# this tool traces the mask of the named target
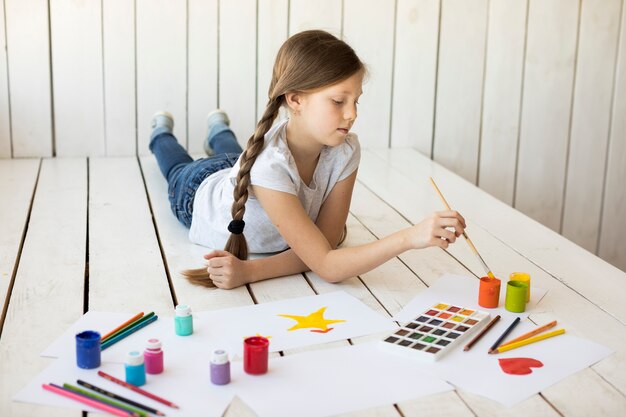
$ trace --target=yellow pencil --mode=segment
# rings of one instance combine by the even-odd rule
[[[491,278],[495,278],[495,276],[485,262],[479,253],[471,240],[468,235],[464,231],[463,235],[467,242],[470,247],[479,260],[487,274],[487,276]],[[452,210],[445,198],[434,181],[432,177],[429,177],[431,183],[436,191],[440,197],[442,201],[448,210]]]
[[[524,340],[543,332],[546,330],[556,326],[557,322],[555,319],[554,321],[553,321],[534,330],[524,334],[507,342],[502,344],[501,346],[504,346]]]
[[[530,344],[549,338],[560,335],[565,333],[565,329],[560,329],[541,335],[522,340],[518,342],[507,344],[509,345],[502,345],[492,352],[492,354],[504,352],[510,350]]]

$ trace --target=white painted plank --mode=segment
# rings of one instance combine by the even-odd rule
[[[610,132],[610,139],[608,156],[600,238],[599,243],[598,254],[605,259],[622,270],[626,272],[626,247],[623,243],[623,232],[626,228],[626,217],[624,213],[626,209],[626,191],[624,185],[626,177],[626,117],[623,117],[626,113],[626,7],[622,4],[621,29],[618,54],[619,59],[617,64]]]
[[[162,313],[171,315],[174,307],[149,208],[143,181],[137,160],[133,157],[90,158],[89,166],[90,189],[89,198],[89,310],[135,313],[139,311]]]
[[[157,229],[178,303],[190,305],[195,312],[248,305],[253,303],[249,293],[245,286],[230,290],[224,290],[216,288],[205,288],[192,285],[185,278],[180,275],[180,271],[191,268],[198,268],[204,266],[206,262],[202,257],[212,249],[193,244],[188,239],[188,229],[177,220],[170,207],[168,199],[167,184],[157,165],[154,156],[140,157],[143,172]]]
[[[124,0],[103,0],[102,6],[103,32],[104,97],[105,133],[105,154],[109,156],[128,156],[136,154],[137,141],[136,120],[136,85],[135,78],[136,74],[135,57],[135,3]]]
[[[309,0],[291,0],[289,4],[290,11],[289,22],[289,36],[305,30],[318,29],[327,31],[338,37],[341,37],[342,31],[342,23],[343,15],[341,2],[334,0],[321,0],[313,2]]]
[[[484,97],[478,180],[480,187],[506,203],[512,204],[515,181],[515,173],[519,127],[526,26],[526,17],[528,0],[509,1],[505,0],[492,0],[489,4],[489,20],[485,74]]]
[[[187,44],[186,39],[186,18],[187,14],[186,3],[175,0],[136,0],[137,44],[136,58],[137,66],[137,105],[138,155],[149,155],[150,119],[156,111],[165,110],[173,114],[176,126],[174,130],[180,143],[187,146],[186,99],[187,84],[186,75]]]
[[[40,163],[39,159],[16,159],[14,160],[0,160],[0,194],[3,198],[3,202],[0,206],[0,306],[4,307],[7,292],[13,272],[15,271],[18,254],[30,208],[31,201],[35,188]],[[0,326],[4,318],[0,317]]]
[[[206,115],[217,107],[218,87],[218,0],[205,1],[201,0],[192,0],[187,3],[189,8],[188,23],[188,61],[187,65],[188,77],[188,104],[187,111],[189,138],[189,151],[193,153],[203,152],[203,144],[207,131]]]
[[[413,221],[419,220],[408,215],[416,209],[408,199],[401,199],[405,192],[395,197],[384,183],[391,180],[403,183],[403,189],[416,194],[419,208],[424,213],[443,209],[442,204],[428,181],[428,176],[432,176],[452,207],[532,262],[585,296],[595,304],[626,324],[626,312],[622,294],[626,292],[626,274],[558,234],[498,200],[413,150],[403,149],[394,149],[374,154],[370,151],[363,152],[359,176],[369,188],[375,186],[383,190],[378,194]],[[468,266],[475,270],[480,270],[480,265],[476,259],[470,259]],[[595,280],[588,278],[602,276],[603,285],[599,286]],[[392,171],[386,170],[386,164],[404,175],[399,176]],[[485,258],[486,263],[496,270],[497,265],[492,265],[493,259]]]
[[[391,2],[382,2],[375,0],[344,0],[345,15],[351,17],[344,20],[343,38],[349,45],[353,47],[359,57],[366,65],[369,73],[366,81],[363,86],[363,95],[359,100],[358,117],[352,129],[359,134],[359,141],[363,147],[385,147],[389,146],[391,99],[391,91],[394,18],[395,4]]]
[[[578,3],[565,0],[547,2],[531,1],[529,8],[526,56],[517,180],[514,202],[516,208],[554,230],[559,230],[563,203],[563,189],[565,181],[565,174],[575,60],[578,17]]]
[[[619,352],[594,366],[595,370],[622,392],[626,386],[624,374],[626,349],[623,348],[626,335],[623,331],[623,325],[593,305],[586,299],[572,290],[483,230],[471,224],[472,238],[485,258],[498,259],[497,267],[506,265],[506,269],[501,270],[494,268],[495,274],[505,279],[504,270],[523,270],[530,272],[534,284],[549,291],[535,312],[531,312],[531,316],[536,322],[543,323],[556,318],[571,332],[606,344]],[[593,398],[609,398],[603,405],[607,412],[603,415],[610,415],[624,405],[626,399],[604,381],[597,385],[597,392],[583,394],[584,398],[571,399],[572,383],[592,380],[596,385],[598,377],[593,371],[588,370],[585,376],[576,375],[573,380],[569,378],[544,391],[550,403],[564,403],[557,409],[565,415],[583,415],[593,413],[593,408],[599,405]],[[378,238],[410,224],[391,207],[387,206],[370,191],[358,185],[353,196],[357,203],[352,210]],[[527,401],[509,410],[463,392],[463,397],[478,415],[501,415],[540,414],[550,415],[554,412],[535,395],[534,401]],[[412,262],[409,256],[423,251],[410,251],[399,257],[430,285],[444,272],[468,274],[457,270],[441,270],[442,262],[434,259],[436,253],[446,253],[439,249],[430,249],[431,259],[426,255],[418,262]],[[473,262],[474,256],[463,242],[449,246],[448,251],[461,262],[472,267],[473,273],[482,275],[482,268]],[[421,198],[414,193],[405,193],[403,198],[419,210]],[[390,181],[387,186],[391,188],[403,186]],[[547,319],[545,312],[554,312],[557,316]],[[454,267],[451,256],[445,255],[448,259],[447,265]],[[601,336],[609,333],[608,337]]]
[[[49,359],[40,357],[39,353],[83,313],[83,294],[86,246],[87,204],[87,164],[85,158],[75,159],[45,159],[42,164],[41,173],[24,246],[7,316],[0,341],[0,416],[31,416],[35,415],[58,416],[72,415],[77,417],[81,414],[63,409],[12,402],[11,397],[32,378],[51,363]]]
[[[621,0],[589,0],[582,3],[576,77],[574,92],[570,148],[568,159],[564,208],[561,233],[569,239],[592,252],[596,252],[598,241],[608,140],[614,81],[614,75],[619,31]]]
[[[441,18],[435,125],[433,156],[434,160],[451,169],[474,184],[477,174],[481,111],[487,19],[487,0],[469,2],[461,0],[442,0]]]
[[[102,57],[102,10],[100,2],[77,2],[70,0],[56,0],[50,2],[51,45],[53,86],[55,140],[56,144],[56,156],[85,156],[104,155],[104,119]]]
[[[0,158],[10,158],[11,156],[10,118],[8,80],[7,63],[5,25],[4,0],[0,0]]]
[[[393,65],[393,79],[391,129],[391,145],[394,147],[413,146],[425,155],[431,156],[432,148],[437,58],[440,4],[439,0],[399,0],[397,4],[396,21],[395,59]]]
[[[273,68],[276,56],[280,47],[287,38],[289,21],[288,10],[288,0],[261,0],[258,4],[258,27],[257,46],[258,50],[257,55],[257,82],[258,84],[256,102],[256,119],[260,120],[264,113],[268,100],[269,95],[268,91],[272,76]]]
[[[8,52],[9,86],[10,96],[13,157],[49,156],[53,154],[51,99],[48,4],[48,0],[35,0],[27,2],[19,0],[5,0],[6,33]]]
[[[257,13],[256,0],[233,0],[220,3],[219,49],[220,53],[219,62],[219,99],[218,106],[229,114],[232,129],[243,148],[254,131],[256,124],[256,53]]]

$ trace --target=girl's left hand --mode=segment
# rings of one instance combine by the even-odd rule
[[[221,250],[215,250],[203,256],[208,261],[206,265],[209,277],[218,288],[227,289],[232,289],[243,285],[247,283],[246,278],[246,266],[245,262],[232,255],[231,253]]]

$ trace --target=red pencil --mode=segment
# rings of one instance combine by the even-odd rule
[[[117,384],[125,387],[133,391],[148,397],[163,404],[176,409],[180,408],[179,406],[169,401],[164,399],[126,382],[118,379],[102,371],[98,371],[98,375],[108,380]]]

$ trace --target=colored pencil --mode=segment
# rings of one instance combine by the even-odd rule
[[[144,314],[142,311],[131,318],[115,328],[103,336],[101,337],[101,341],[103,341],[108,338],[110,337],[120,330],[130,325],[134,322],[141,318]]]
[[[559,329],[551,332],[526,339],[522,340],[518,342],[512,343],[505,346],[501,346],[489,353],[499,353],[514,349],[543,340],[549,338],[560,335],[565,333],[565,329]]]
[[[471,240],[465,231],[464,231],[463,235],[466,241],[480,262],[486,272],[488,277],[495,278],[495,276],[487,265],[484,260],[479,253]],[[445,198],[438,187],[434,181],[432,177],[430,177],[430,181],[445,206],[448,210],[452,210]]]
[[[557,322],[556,320],[555,320],[551,322],[534,330],[524,334],[518,337],[504,343],[499,347],[502,347],[523,340],[527,339],[555,326],[556,326]]]
[[[42,388],[46,390],[82,403],[117,416],[126,417],[131,416],[131,414],[127,412],[93,399],[79,395],[69,390],[64,389],[60,387],[46,384],[42,384]]]
[[[99,401],[108,404],[117,408],[122,409],[127,411],[133,415],[139,417],[147,417],[147,413],[145,411],[121,402],[120,401],[116,401],[103,395],[99,395],[90,391],[86,390],[80,388],[70,384],[64,383],[63,388],[70,390],[76,393]]]
[[[165,414],[158,410],[153,408],[136,402],[116,394],[93,385],[87,382],[81,380],[77,380],[77,383],[82,386],[104,395],[113,399],[121,401],[129,404],[134,407],[150,413],[156,414],[160,416],[165,416]]]
[[[107,342],[111,339],[126,331],[131,328],[136,326],[140,324],[154,316],[155,314],[154,312],[150,312],[137,320],[117,331],[110,336],[107,337],[103,339],[100,340],[102,344]]]
[[[518,316],[504,332],[496,341],[491,347],[488,352],[488,353],[492,353],[501,343],[506,337],[517,325],[520,321],[520,317]]]
[[[117,384],[125,387],[133,391],[166,405],[173,408],[179,408],[179,406],[169,401],[157,396],[138,387],[121,380],[102,371],[98,371],[98,375],[108,380]]]
[[[490,329],[501,317],[502,316],[498,315],[493,318],[481,332],[477,335],[464,347],[464,351],[467,351],[490,330]]]
[[[155,315],[144,321],[134,326],[129,328],[123,332],[101,344],[101,349],[102,351],[137,331],[155,321],[159,318]]]

